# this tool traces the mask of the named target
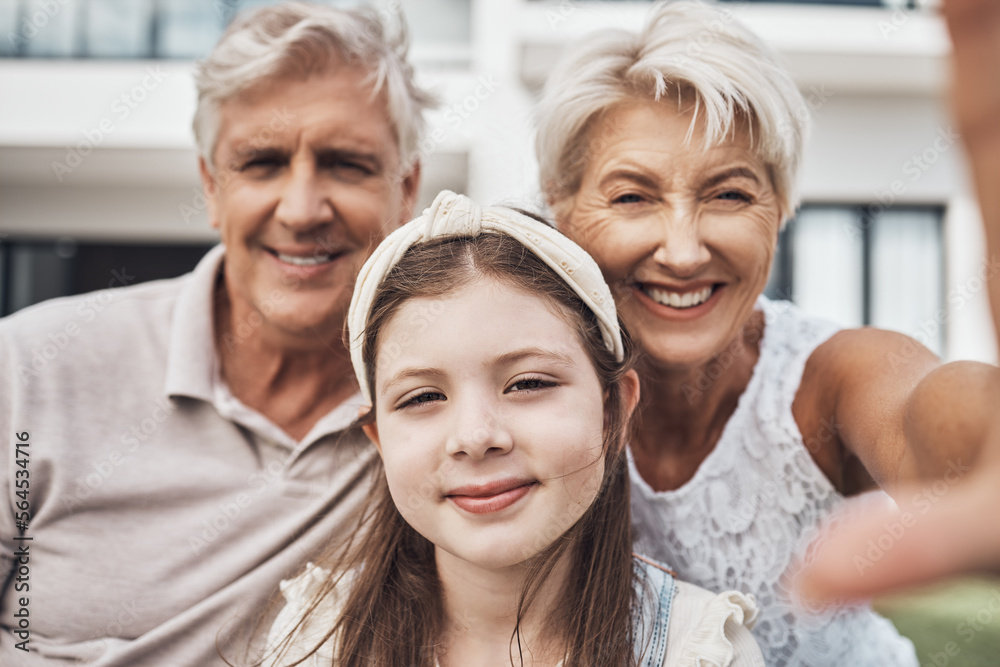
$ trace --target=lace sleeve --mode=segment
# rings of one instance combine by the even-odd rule
[[[299,660],[315,648],[336,621],[338,608],[336,596],[327,596],[321,601],[305,623],[303,621],[316,595],[321,589],[329,574],[326,570],[309,563],[303,573],[292,579],[280,582],[280,589],[287,603],[276,617],[269,632],[265,656],[261,667],[275,667]],[[333,659],[333,641],[326,642],[303,663],[303,667],[315,667],[331,664]]]
[[[668,650],[664,667],[765,667],[762,654],[750,631],[757,617],[758,611],[753,597],[734,591],[729,591],[716,595],[692,585],[678,582],[678,596],[671,614],[670,628],[668,632]]]

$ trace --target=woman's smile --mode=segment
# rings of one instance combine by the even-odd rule
[[[708,314],[719,302],[723,295],[726,285],[722,283],[715,283],[704,287],[682,291],[668,290],[657,286],[644,283],[634,283],[633,288],[636,298],[653,314],[659,317],[670,320],[692,320]]]

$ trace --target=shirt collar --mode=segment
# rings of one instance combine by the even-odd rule
[[[201,260],[183,285],[175,306],[169,342],[165,391],[168,396],[184,396],[204,401],[213,405],[220,415],[235,422],[268,440],[292,449],[299,449],[328,434],[343,430],[357,419],[359,406],[367,404],[360,392],[341,403],[318,421],[304,439],[298,443],[265,416],[245,405],[234,396],[222,378],[220,364],[215,348],[213,304],[216,284],[223,264],[225,248],[220,244],[211,249]]]
[[[213,302],[215,287],[222,265],[225,249],[220,243],[210,250],[199,262],[184,284],[175,305],[169,343],[165,391],[168,396],[186,396],[213,403],[215,380],[218,376],[218,362],[214,345]]]

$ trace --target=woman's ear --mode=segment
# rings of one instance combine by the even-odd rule
[[[374,445],[381,456],[382,451],[376,421],[372,421],[361,426],[362,430],[369,439]],[[358,412],[358,419],[360,420],[370,413],[372,406],[360,406]]]
[[[567,229],[568,227],[567,221],[572,213],[575,203],[575,195],[565,196],[558,199],[555,197],[554,188],[547,188],[545,196],[546,202],[556,227],[563,233],[568,235]]]

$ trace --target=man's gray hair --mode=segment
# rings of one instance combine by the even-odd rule
[[[388,25],[373,8],[342,9],[299,2],[262,8],[236,17],[206,60],[199,62],[195,74],[198,100],[193,126],[199,154],[214,171],[214,153],[219,130],[219,108],[222,103],[237,97],[268,81],[290,74],[302,77],[326,72],[344,63],[360,65],[369,71],[373,96],[385,91],[388,115],[393,125],[404,170],[409,169],[417,159],[417,148],[425,129],[424,110],[435,105],[435,97],[415,84],[413,68],[407,61],[408,39],[401,15],[396,26]]]
[[[798,204],[796,180],[810,117],[804,100],[786,68],[779,63],[778,54],[737,21],[730,11],[702,2],[667,2],[655,6],[641,32],[609,29],[590,34],[561,60],[548,80],[539,107],[536,145],[542,191],[552,205],[578,192],[586,164],[600,138],[586,137],[594,119],[616,104],[637,98],[677,98],[677,104],[694,103],[694,115],[688,134],[689,140],[699,119],[704,123],[706,148],[716,145],[735,130],[739,115],[750,121],[752,150],[767,165],[781,205],[783,221],[792,215]]]

